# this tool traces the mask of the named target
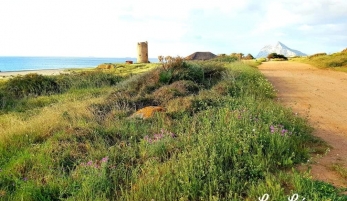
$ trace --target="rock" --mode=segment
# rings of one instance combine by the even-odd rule
[[[107,63],[103,63],[105,64],[101,64],[96,67],[99,69],[115,69],[116,67],[116,65],[115,64]]]
[[[126,64],[133,64],[133,61],[126,61]]]
[[[131,118],[136,118],[147,119],[151,117],[153,117],[153,115],[157,112],[164,112],[165,110],[165,108],[158,106],[150,106],[143,108],[137,111],[132,115],[131,114]]]

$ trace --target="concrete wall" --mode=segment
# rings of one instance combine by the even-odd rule
[[[137,63],[148,63],[148,43],[147,41],[145,42],[139,42],[137,45]]]

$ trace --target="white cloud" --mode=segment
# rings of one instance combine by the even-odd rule
[[[307,25],[308,24],[305,24],[301,25],[297,28],[300,30],[305,31],[309,31],[313,29],[313,26]]]
[[[335,38],[341,45],[339,46],[328,45],[327,40],[320,39],[322,46],[329,48],[338,48],[343,45],[347,46],[344,35],[347,31],[347,0],[305,0],[286,0],[254,2],[248,0],[240,1],[218,0],[212,1],[188,0],[149,0],[145,1],[133,0],[122,1],[118,0],[105,0],[101,1],[91,0],[33,0],[29,1],[19,0],[1,0],[0,5],[0,55],[51,55],[90,56],[134,56],[136,52],[136,42],[148,40],[150,47],[149,55],[155,58],[158,54],[185,55],[197,50],[208,50],[222,53],[258,51],[259,44],[273,43],[281,39],[293,42],[293,44],[311,44],[311,38],[322,38],[326,37]],[[308,50],[313,47],[306,45]]]

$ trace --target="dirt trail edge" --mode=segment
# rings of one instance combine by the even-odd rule
[[[337,164],[342,167],[347,169],[347,73],[319,69],[307,64],[282,61],[284,62],[264,62],[258,68],[273,85],[277,91],[279,101],[284,105],[290,108],[301,116],[308,119],[309,124],[314,128],[314,135],[319,137],[328,143],[331,147],[324,156],[313,157],[313,162],[308,166],[311,166],[311,173],[314,179],[325,181],[330,183],[338,187],[347,187],[347,179],[343,177],[334,170],[333,166]]]

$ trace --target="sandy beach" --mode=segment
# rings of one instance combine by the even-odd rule
[[[69,73],[69,69],[43,69],[41,70],[34,70],[18,71],[0,72],[0,79],[13,77],[19,75],[24,75],[32,73],[35,73],[43,75],[58,75],[62,73]]]

